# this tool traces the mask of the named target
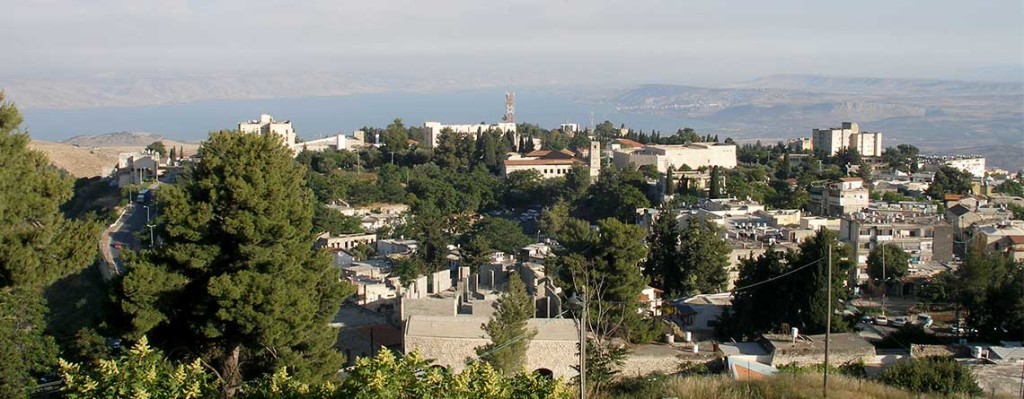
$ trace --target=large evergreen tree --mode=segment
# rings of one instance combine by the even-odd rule
[[[840,313],[835,311],[844,309],[841,300],[847,300],[850,293],[845,284],[850,269],[853,265],[849,258],[849,248],[839,242],[837,233],[822,228],[813,236],[805,240],[800,246],[800,251],[793,261],[791,267],[799,267],[814,263],[809,269],[792,275],[791,283],[803,288],[805,294],[797,297],[795,308],[799,312],[791,324],[811,334],[824,332],[827,319],[831,314],[833,331],[844,331],[847,327]],[[828,309],[828,285],[829,247],[831,247],[832,287],[832,309]]]
[[[665,290],[676,295],[689,295],[720,292],[726,288],[728,277],[726,270],[729,264],[728,258],[731,251],[730,245],[721,237],[718,228],[710,221],[700,221],[693,218],[682,232],[681,237],[682,244],[679,248],[678,259],[674,266],[679,270],[667,270],[665,276]]]
[[[42,290],[59,279],[87,267],[95,258],[99,227],[95,224],[65,219],[59,209],[60,205],[71,198],[73,180],[52,165],[44,154],[29,149],[29,135],[18,128],[22,119],[16,107],[0,91],[0,398],[26,398],[36,384],[32,374],[44,373],[52,368],[56,361],[57,348],[52,338],[44,334],[47,307]]]
[[[527,322],[534,315],[535,307],[533,298],[527,294],[526,287],[518,273],[511,273],[508,277],[508,282],[505,293],[492,304],[496,311],[488,323],[482,327],[491,338],[491,343],[476,349],[481,359],[507,375],[513,375],[522,371],[526,360],[526,352],[530,342],[537,332],[528,328]]]
[[[791,280],[783,279],[764,283],[787,272],[789,268],[786,254],[777,250],[774,246],[770,246],[766,252],[757,258],[742,259],[739,277],[736,283],[740,290],[734,291],[731,309],[719,326],[722,333],[736,338],[753,337],[765,332],[776,330],[783,323],[789,323],[794,319],[796,294]]]
[[[910,258],[909,254],[896,244],[891,243],[878,246],[870,251],[867,261],[868,273],[873,280],[891,282],[902,278],[908,271]],[[883,276],[883,268],[885,272],[885,276]]]
[[[674,215],[664,212],[655,219],[652,232],[648,237],[648,246],[649,250],[648,257],[645,263],[644,274],[651,282],[653,286],[664,289],[666,285],[666,280],[678,280],[682,278],[676,274],[679,270],[677,266],[678,262],[679,232],[678,223]]]
[[[159,196],[163,212],[159,231],[163,245],[130,261],[127,273],[119,287],[121,305],[136,335],[149,334],[170,353],[191,347],[218,369],[226,398],[233,396],[243,380],[286,365],[301,379],[314,379],[333,375],[341,364],[341,356],[332,349],[336,336],[327,324],[349,289],[324,253],[311,250],[314,237],[312,231],[313,197],[304,183],[304,169],[294,162],[288,149],[271,136],[217,132],[202,146],[203,160],[190,169],[178,185],[163,188]]]
[[[650,325],[643,317],[639,295],[647,284],[638,264],[645,259],[647,250],[643,243],[644,232],[639,226],[623,223],[611,217],[598,221],[598,232],[593,232],[586,223],[572,219],[559,237],[559,242],[565,247],[556,267],[563,273],[562,278],[570,291],[582,294],[588,304],[591,331],[605,337],[617,336],[636,342],[643,342],[652,339]]]

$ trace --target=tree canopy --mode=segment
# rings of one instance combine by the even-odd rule
[[[494,303],[495,312],[487,324],[482,327],[489,334],[491,342],[477,349],[478,354],[482,360],[507,375],[513,375],[523,371],[526,360],[526,352],[530,342],[537,332],[528,328],[527,321],[534,316],[535,308],[533,297],[527,294],[526,287],[518,273],[510,273],[508,277],[508,283],[504,293]]]
[[[0,397],[25,397],[35,385],[35,376],[44,373],[55,364],[57,349],[53,339],[45,334],[47,307],[42,291],[59,279],[86,268],[95,258],[99,227],[96,223],[66,219],[59,207],[71,198],[73,180],[51,164],[48,158],[40,152],[29,149],[29,135],[19,129],[22,118],[16,107],[0,93]]]
[[[219,369],[226,397],[234,394],[244,378],[251,378],[272,371],[283,365],[293,367],[298,379],[314,379],[332,375],[341,364],[341,356],[331,348],[336,338],[327,323],[350,288],[339,280],[338,271],[331,266],[325,253],[312,250],[313,195],[305,185],[303,169],[293,161],[289,150],[273,137],[221,131],[212,134],[202,148],[204,158],[190,169],[179,185],[162,188],[159,197],[164,213],[158,230],[164,244],[128,262],[128,270],[119,288],[122,309],[130,321],[134,336],[153,335],[166,348],[193,347]]]

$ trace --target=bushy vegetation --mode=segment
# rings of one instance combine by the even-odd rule
[[[886,384],[904,388],[914,392],[932,392],[947,395],[970,395],[974,396],[984,394],[983,390],[978,386],[972,373],[966,366],[949,357],[932,356],[927,358],[898,363],[885,370],[879,378],[880,381]]]
[[[707,376],[672,377],[659,374],[654,374],[643,377],[625,378],[594,398],[600,399],[667,398],[672,397],[694,399],[765,399],[818,398],[822,397],[822,374],[814,372],[805,373],[783,373],[763,380],[751,381],[737,381],[725,375]],[[946,397],[938,395],[931,396],[884,385],[879,383],[840,375],[830,375],[829,397],[843,399],[913,399]]]

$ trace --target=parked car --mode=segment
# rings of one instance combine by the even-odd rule
[[[930,315],[924,314],[919,314],[917,317],[917,324],[921,325],[924,328],[928,328],[932,326],[934,322],[934,321]]]
[[[905,317],[900,316],[893,319],[889,324],[894,327],[901,327],[907,324],[907,318]]]
[[[888,320],[886,316],[876,316],[873,320],[874,324],[877,325],[883,326],[888,324]]]

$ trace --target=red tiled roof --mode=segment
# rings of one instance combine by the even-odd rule
[[[641,147],[645,146],[643,144],[633,140],[627,139],[619,139],[617,140],[619,144],[625,147]]]
[[[961,199],[963,197],[959,194],[945,194],[944,199],[946,201],[956,201]]]
[[[505,160],[504,163],[507,166],[521,166],[544,165],[571,165],[582,162],[576,159],[522,159],[520,160]]]

